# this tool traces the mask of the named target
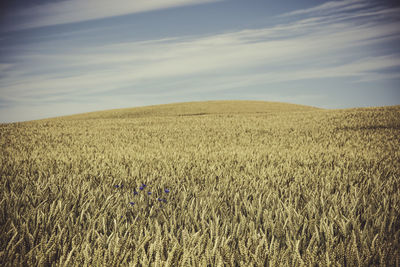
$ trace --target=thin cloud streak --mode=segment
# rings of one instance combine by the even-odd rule
[[[107,0],[66,0],[62,1],[43,4],[17,11],[13,16],[13,21],[18,22],[22,18],[26,18],[29,20],[10,29],[16,30],[33,28],[79,22],[117,16],[146,12],[156,10],[172,8],[191,5],[196,5],[220,1],[222,0],[133,0],[115,0],[111,1]]]
[[[280,17],[287,17],[300,15],[321,14],[333,13],[344,12],[356,9],[364,8],[369,6],[370,4],[365,0],[344,0],[340,1],[333,1],[327,2],[317,6],[305,9],[296,10],[291,12],[285,13],[280,15]]]

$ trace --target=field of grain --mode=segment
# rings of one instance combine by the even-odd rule
[[[400,106],[341,110],[327,110],[281,103],[240,101],[224,101],[175,104],[140,108],[115,110],[21,123],[0,124],[0,266],[375,266],[400,266]]]

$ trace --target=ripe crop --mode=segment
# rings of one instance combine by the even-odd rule
[[[0,125],[0,265],[5,266],[119,266],[317,266],[351,266],[400,266],[400,106],[390,107],[338,110],[326,110],[288,104],[244,101],[189,103],[107,111],[35,121]]]

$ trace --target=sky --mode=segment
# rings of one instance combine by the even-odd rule
[[[0,5],[0,122],[17,122],[100,110],[192,101],[221,100],[257,100],[287,102],[331,109],[341,108],[400,105],[400,4],[390,0],[341,0],[337,1],[297,0],[108,0],[3,0]]]

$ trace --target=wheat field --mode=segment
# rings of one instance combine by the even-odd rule
[[[98,112],[20,123],[0,124],[0,266],[400,266],[400,106],[336,110],[327,110],[291,104],[255,101],[211,101],[174,104]]]

